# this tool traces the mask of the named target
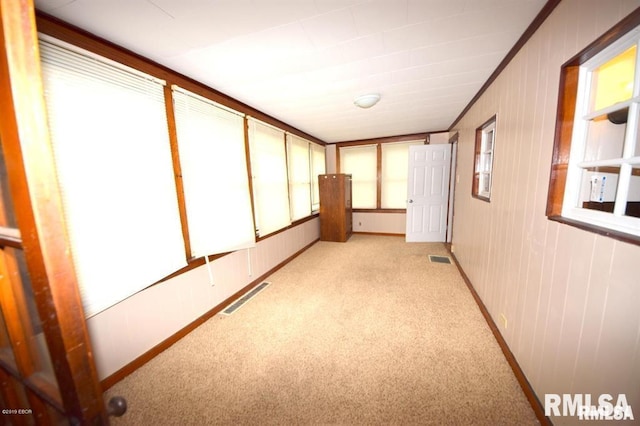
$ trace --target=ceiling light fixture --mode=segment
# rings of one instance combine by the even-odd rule
[[[354,104],[361,108],[369,108],[375,105],[380,99],[382,95],[375,93],[371,94],[367,94],[359,96],[354,99]]]

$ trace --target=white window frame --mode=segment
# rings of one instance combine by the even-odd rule
[[[474,180],[477,175],[477,188],[473,187],[476,192],[473,195],[478,198],[486,201],[490,201],[492,193],[493,175],[493,167],[495,155],[495,149],[497,126],[497,116],[494,116],[480,127],[476,130],[476,136],[480,131],[480,150],[475,152],[477,156],[475,161]],[[476,151],[477,149],[477,138],[476,140]],[[488,161],[484,160],[489,157]],[[489,141],[491,142],[489,148]]]
[[[575,115],[570,154],[562,210],[563,217],[596,226],[630,234],[640,236],[640,218],[625,216],[625,211],[633,166],[640,166],[640,156],[633,156],[638,136],[638,130],[640,119],[640,26],[609,46],[580,66],[579,73]],[[591,95],[591,75],[598,67],[636,44],[636,67],[632,99],[595,111],[589,111]],[[595,118],[628,107],[629,111],[622,156],[618,158],[592,161],[583,161],[587,144],[589,122]],[[620,167],[613,214],[580,207],[580,200],[583,170],[592,167]]]
[[[326,173],[326,156],[325,147],[315,143],[311,143],[310,148],[311,181],[312,212],[318,212],[320,203],[319,194],[319,187],[318,176]]]

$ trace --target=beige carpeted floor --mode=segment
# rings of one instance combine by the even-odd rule
[[[111,389],[106,396],[123,395],[129,402],[128,414],[112,422],[117,425],[298,424],[464,424],[515,425],[538,424],[534,414],[478,308],[454,265],[429,263],[428,254],[448,255],[442,244],[406,243],[402,237],[355,235],[346,243],[319,242],[267,279],[271,284],[231,316],[216,316]]]

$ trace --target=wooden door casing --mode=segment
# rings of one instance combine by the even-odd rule
[[[11,198],[20,233],[18,238],[0,238],[0,244],[4,247],[12,246],[24,251],[30,282],[51,362],[56,383],[50,383],[38,374],[42,366],[37,364],[32,348],[15,351],[17,372],[1,364],[2,398],[6,402],[28,404],[39,424],[56,423],[63,417],[71,424],[108,424],[108,418],[95,366],[66,235],[47,123],[40,69],[40,62],[33,4],[31,0],[0,0],[0,132]],[[9,274],[1,292],[3,312],[12,343],[28,338],[30,324],[26,323],[21,297],[16,291],[17,286]],[[15,415],[9,421],[18,424],[27,421]],[[22,389],[27,396],[26,403],[17,389]],[[9,407],[17,409],[28,407]]]

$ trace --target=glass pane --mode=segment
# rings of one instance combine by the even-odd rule
[[[632,150],[634,158],[635,157],[640,157],[640,132],[637,132],[637,134],[635,144],[635,148]]]
[[[381,144],[382,157],[381,172],[382,170],[381,189],[381,208],[406,208],[407,198],[407,188],[409,153],[409,147],[413,145],[421,145],[425,143],[421,140],[416,141],[393,143],[385,143]]]
[[[340,173],[352,174],[352,184],[353,208],[376,208],[377,202],[377,149],[376,145],[366,145],[364,146],[341,147],[339,152],[340,160]]]
[[[614,209],[618,181],[620,169],[617,167],[599,167],[601,168],[584,169],[582,179],[581,195],[578,207],[612,213]]]
[[[14,377],[3,374],[2,373],[4,404],[2,407],[2,420],[8,420],[8,424],[24,424],[31,425],[35,424],[31,407],[25,389],[22,384],[17,381]]]
[[[589,124],[584,160],[589,161],[608,159],[622,158],[624,141],[626,128],[626,122],[621,124],[615,124],[603,116],[603,117],[590,121]]]
[[[11,347],[11,343],[8,332],[4,315],[0,305],[0,360],[14,368],[14,370],[17,370],[15,366],[15,359]]]
[[[52,384],[56,383],[52,365],[48,349],[42,329],[42,325],[37,310],[23,251],[6,246],[3,250],[6,256],[7,272],[13,287],[17,305],[19,318],[26,335],[30,356],[37,372],[45,379]]]
[[[6,165],[0,139],[0,226],[12,228],[17,228],[17,222],[15,216],[12,200],[11,196],[10,196]]]
[[[481,171],[486,172],[491,172],[492,162],[492,154],[490,153],[485,153],[481,154]]]
[[[490,190],[490,174],[488,173],[483,173],[481,176],[481,193],[486,194],[488,194]]]
[[[626,100],[631,99],[633,92],[633,85],[635,69],[636,47],[635,45],[624,52],[603,64],[592,72],[591,111],[596,111]]]
[[[640,165],[634,165],[632,168],[632,175],[630,181],[626,211],[626,216],[640,217]]]
[[[484,151],[488,152],[493,150],[494,134],[494,130],[492,129],[485,134],[485,142]]]

